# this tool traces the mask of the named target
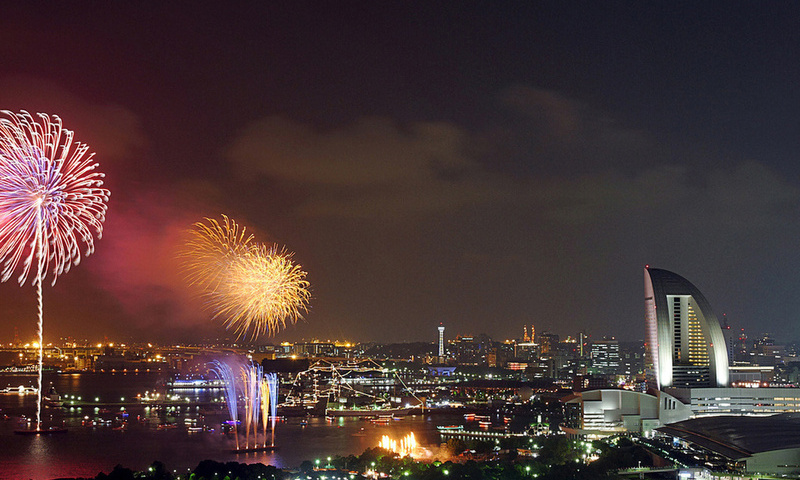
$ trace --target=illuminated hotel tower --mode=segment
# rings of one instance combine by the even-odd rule
[[[706,299],[697,288],[681,276],[669,271],[645,267],[645,302],[647,329],[647,354],[648,380],[655,380],[655,386],[660,389],[666,387],[723,387],[728,385],[728,358],[723,334],[718,321]]]
[[[439,362],[442,363],[444,362],[445,353],[444,344],[444,332],[445,328],[440,322],[440,326],[438,328],[439,335],[438,338],[438,352]]]

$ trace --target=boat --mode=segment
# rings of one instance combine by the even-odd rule
[[[327,406],[327,397],[322,398],[298,400],[292,399],[279,404],[277,407],[277,412],[280,416],[289,417],[322,416],[324,413]]]
[[[37,364],[30,364],[32,365],[16,366],[10,366],[0,369],[0,375],[6,375],[4,374],[15,375],[38,375],[39,368]],[[61,370],[51,366],[42,366],[42,373],[61,373]]]
[[[180,379],[176,378],[167,382],[166,386],[168,390],[183,389],[221,389],[225,388],[225,382],[219,379],[206,379],[202,378]]]
[[[38,365],[32,364],[33,365],[17,366],[11,366],[0,369],[0,374],[25,375],[38,375]]]
[[[419,404],[414,407],[392,407],[380,393],[373,390],[374,386],[402,386],[407,390],[411,391],[396,374],[391,378],[386,376],[383,367],[372,360],[349,360],[342,362],[333,362],[326,360],[319,360],[307,370],[298,373],[286,397],[286,401],[278,405],[279,414],[303,407],[307,416],[346,417],[371,417],[384,414],[397,416],[408,415],[413,409],[423,407],[423,401],[410,392]]]
[[[33,394],[37,394],[38,392],[37,388],[30,386],[26,387],[26,386],[21,385],[17,387],[11,387],[11,386],[1,389],[0,393],[7,394],[17,394],[22,395]]]
[[[61,399],[60,395],[57,392],[54,387],[51,387],[48,393],[48,396],[44,398],[44,405],[48,407],[59,407],[64,405],[64,403]]]
[[[437,430],[442,431],[460,431],[464,429],[463,425],[447,425],[445,426],[437,426]]]
[[[392,417],[397,415],[402,416],[410,414],[414,407],[390,408],[382,408],[376,409],[366,407],[368,408],[342,408],[338,409],[328,408],[326,411],[326,417],[364,417],[375,416],[379,417],[384,416]]]

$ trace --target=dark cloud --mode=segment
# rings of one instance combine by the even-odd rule
[[[712,7],[653,9],[565,8],[556,2],[486,8],[477,4],[375,5],[350,8],[255,3],[239,9],[150,5],[145,9],[121,3],[97,5],[10,4],[0,18],[5,77],[0,78],[0,108],[58,113],[77,138],[91,146],[112,190],[104,236],[93,253],[46,292],[47,327],[55,334],[154,337],[179,340],[220,332],[183,288],[172,261],[180,230],[203,218],[229,214],[264,242],[275,241],[292,251],[309,274],[314,296],[307,319],[279,334],[278,340],[320,337],[399,341],[435,338],[435,326],[445,321],[448,334],[486,332],[498,338],[520,335],[522,323],[566,335],[585,328],[595,335],[643,336],[641,267],[646,264],[673,270],[695,283],[735,325],[799,335],[796,318],[798,212],[797,137],[792,131],[798,103],[796,74],[795,7],[767,17]],[[26,319],[36,312],[31,289],[1,284],[5,323],[31,332]],[[689,16],[700,21],[675,31]]]
[[[248,126],[230,148],[228,155],[243,178],[252,180],[254,176],[301,186],[307,193],[307,199],[296,211],[309,216],[361,216],[390,215],[449,210],[473,203],[488,193],[478,174],[482,173],[479,164],[469,157],[467,135],[462,129],[447,123],[416,123],[403,128],[387,118],[365,118],[339,128],[322,130],[273,117]]]
[[[242,177],[259,184],[268,180],[299,185],[305,194],[293,206],[294,212],[310,218],[355,218],[327,229],[324,238],[330,249],[350,243],[335,231],[346,230],[345,237],[370,238],[382,246],[377,252],[367,244],[350,245],[338,263],[366,264],[352,275],[345,269],[317,276],[317,302],[334,302],[322,308],[328,315],[346,316],[339,303],[358,303],[364,294],[375,308],[359,308],[361,319],[383,315],[386,325],[424,325],[435,319],[446,319],[475,334],[487,319],[508,318],[497,330],[511,336],[517,323],[539,323],[543,329],[560,330],[559,324],[586,325],[591,332],[638,332],[640,304],[634,301],[619,307],[619,291],[635,299],[641,286],[638,271],[645,263],[666,259],[715,259],[715,271],[733,272],[744,254],[758,264],[761,251],[755,247],[766,232],[779,230],[792,221],[800,205],[797,188],[760,162],[720,159],[714,168],[701,168],[662,146],[647,132],[622,126],[610,115],[558,93],[519,85],[507,90],[498,109],[510,105],[528,120],[516,123],[496,124],[478,132],[450,123],[403,126],[387,119],[365,118],[337,128],[321,129],[272,117],[247,127],[227,152]],[[492,141],[501,126],[508,138],[525,138],[525,145],[548,145],[528,150],[525,162],[532,165],[523,172],[497,168],[486,160],[508,150]],[[342,332],[324,323],[313,325],[314,314],[309,324],[296,327],[301,335],[335,336]],[[397,246],[405,242],[436,253],[431,263],[418,265],[414,253]],[[382,268],[403,280],[389,280],[383,285],[361,285],[355,278],[380,278]],[[404,285],[411,281],[424,293],[415,297]],[[436,166],[444,164],[458,173],[451,175],[440,174]],[[427,232],[442,245],[434,247],[418,233]],[[345,283],[335,288],[328,284],[335,276]],[[425,287],[428,275],[443,276]],[[384,231],[391,238],[377,237],[370,231]],[[320,251],[326,248],[312,241],[309,248]],[[583,166],[572,174],[564,173],[570,166]],[[397,336],[408,330],[387,328]],[[698,153],[687,149],[687,158]]]
[[[28,76],[0,77],[0,103],[3,109],[15,112],[26,110],[32,114],[44,113],[61,117],[65,128],[76,131],[75,140],[90,145],[98,160],[107,167],[111,164],[135,162],[137,154],[147,147],[147,137],[140,118],[130,109],[118,104],[99,104],[88,101],[70,92],[54,81]]]

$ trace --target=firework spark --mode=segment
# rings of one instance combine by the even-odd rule
[[[185,274],[190,284],[201,288],[201,294],[214,314],[214,318],[221,319],[227,329],[233,330],[238,338],[256,338],[262,335],[271,335],[301,318],[310,297],[309,284],[305,279],[306,274],[301,267],[292,261],[293,254],[276,247],[259,244],[233,221],[223,216],[223,223],[208,219],[210,226],[202,223],[196,224],[183,253]]]
[[[399,442],[391,438],[387,435],[383,435],[378,447],[397,453],[402,457],[410,456],[414,456],[416,450],[418,446],[413,432],[411,432],[406,437],[402,438]]]
[[[38,121],[25,110],[18,114],[2,110],[0,121],[0,256],[3,260],[2,281],[8,280],[17,269],[22,269],[17,281],[22,286],[33,271],[32,284],[37,287],[38,311],[39,361],[37,417],[37,430],[41,429],[41,374],[43,343],[42,320],[42,282],[49,273],[54,284],[59,276],[81,260],[80,245],[85,244],[85,256],[94,252],[93,231],[100,239],[110,191],[102,187],[104,174],[96,171],[97,164],[85,144],[73,141],[73,131],[63,129],[60,117],[37,113]]]
[[[262,412],[260,407],[262,400],[261,380],[263,376],[263,370],[260,364],[252,364],[248,367],[242,367],[242,377],[244,386],[245,404],[245,444],[247,449],[249,446],[249,441],[251,426],[254,434],[254,444],[257,444],[257,436],[259,420],[259,414]]]
[[[232,262],[256,246],[253,240],[253,235],[247,235],[245,227],[241,227],[229,217],[222,215],[223,223],[207,218],[209,225],[199,222],[194,224],[194,229],[189,231],[184,249],[181,253],[184,274],[189,284],[203,289],[214,290],[225,279],[225,273]]]
[[[260,246],[239,257],[229,265],[225,282],[209,296],[217,308],[217,316],[224,319],[225,326],[236,333],[238,338],[250,336],[254,338],[265,334],[269,335],[283,329],[287,322],[294,322],[301,317],[309,298],[308,283],[305,279],[306,273],[297,265],[292,262],[292,254],[272,247]]]
[[[279,383],[277,375],[273,373],[264,374],[262,366],[257,364],[240,365],[237,376],[234,369],[226,363],[214,360],[210,365],[213,372],[223,381],[225,388],[226,402],[234,429],[234,433],[236,449],[240,450],[237,426],[239,422],[238,407],[239,391],[242,392],[244,407],[245,449],[251,448],[250,441],[250,432],[254,433],[252,448],[258,448],[258,434],[259,420],[262,424],[264,441],[262,446],[267,447],[267,426],[271,423],[272,445],[274,446],[275,425],[276,421]]]
[[[265,375],[261,382],[261,405],[263,422],[264,440],[264,444],[266,447],[267,431],[267,424],[270,423],[272,436],[270,445],[274,446],[275,427],[277,419],[277,413],[279,381],[276,373],[270,373]]]
[[[238,420],[238,399],[236,387],[236,378],[231,367],[227,364],[216,360],[211,363],[211,369],[225,385],[226,404],[231,418],[231,423],[233,427],[236,449],[239,449],[237,428]]]

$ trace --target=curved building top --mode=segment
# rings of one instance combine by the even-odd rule
[[[658,388],[671,387],[709,387],[728,386],[728,361],[724,338],[717,318],[703,294],[686,279],[670,271],[645,267],[645,304],[647,331],[648,375],[654,379]]]

